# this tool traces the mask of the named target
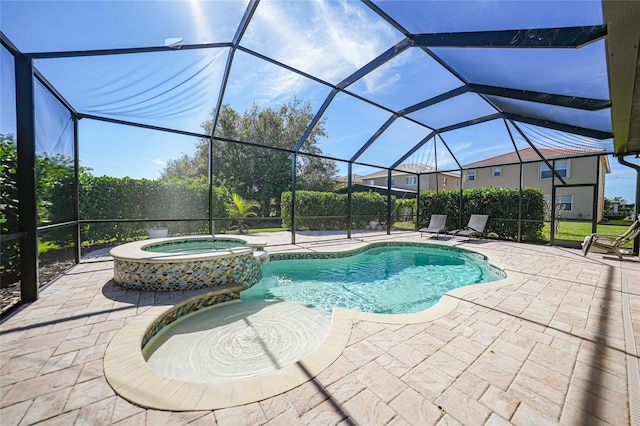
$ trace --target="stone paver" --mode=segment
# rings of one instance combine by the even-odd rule
[[[42,291],[39,300],[17,311],[0,325],[0,421],[1,425],[58,424],[99,424],[154,425],[159,424],[378,425],[492,425],[589,424],[618,425],[631,424],[629,404],[636,404],[628,389],[627,356],[637,357],[640,334],[640,262],[635,258],[623,262],[594,253],[584,259],[577,250],[494,241],[433,240],[419,237],[419,233],[356,233],[357,240],[345,240],[312,232],[296,235],[297,245],[290,245],[290,233],[265,234],[269,251],[332,251],[362,246],[362,241],[419,241],[458,246],[480,252],[509,273],[521,273],[523,281],[506,287],[481,289],[457,298],[457,306],[444,316],[423,323],[399,324],[354,320],[347,346],[337,360],[314,379],[275,397],[246,405],[206,411],[171,412],[141,408],[116,395],[105,379],[102,362],[108,344],[121,328],[156,304],[168,305],[184,295],[179,292],[165,293],[141,292],[123,289],[112,283],[112,261],[82,263]],[[628,305],[633,328],[625,335],[623,303]]]

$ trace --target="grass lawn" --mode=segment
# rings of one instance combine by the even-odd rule
[[[415,226],[413,222],[405,222],[399,221],[392,224],[392,229],[401,230],[405,230],[410,231],[415,230]],[[272,228],[257,228],[249,229],[248,232],[251,233],[274,232],[282,231],[286,229],[279,227],[274,227]]]
[[[47,252],[50,250],[57,249],[61,247],[57,244],[53,242],[49,241],[39,241],[38,244],[38,254],[42,254]]]
[[[586,236],[591,234],[591,223],[581,222],[560,222],[558,231],[555,235],[556,239],[582,242]],[[617,220],[615,221],[610,221],[606,224],[601,224],[597,225],[597,233],[602,234],[608,234],[617,236],[623,234],[631,224],[631,221],[625,221]],[[410,231],[415,229],[414,222],[395,222],[392,227],[393,229]],[[550,223],[545,223],[543,229],[543,241],[550,242]],[[632,243],[627,246],[632,248]]]
[[[275,232],[284,231],[285,229],[281,227],[273,227],[269,228],[253,228],[248,230],[248,233],[256,233],[271,232]]]
[[[415,230],[415,226],[414,222],[406,221],[408,222],[397,221],[399,222],[394,222],[392,225],[392,229],[401,230],[411,231]]]
[[[586,236],[591,234],[591,224],[582,222],[560,222],[558,230],[555,234],[555,238],[558,239],[574,241],[583,241]],[[631,222],[616,221],[616,224],[601,224],[597,225],[597,233],[602,234],[608,234],[616,236],[623,234],[631,224]],[[550,241],[550,224],[545,222],[543,230],[543,237],[546,241]]]

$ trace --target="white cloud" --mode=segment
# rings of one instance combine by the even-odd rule
[[[164,167],[166,164],[167,163],[163,160],[159,158],[144,158],[145,161]]]
[[[261,2],[242,43],[248,47],[270,56],[279,61],[330,82],[337,83],[364,65],[394,44],[398,38],[398,34],[380,19],[371,19],[371,15],[365,5],[344,1],[331,1],[318,0],[295,2]],[[278,83],[270,85],[270,95],[276,97],[283,93],[290,93],[298,88],[300,83],[289,72],[279,76]]]

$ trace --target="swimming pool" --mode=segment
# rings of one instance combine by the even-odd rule
[[[157,243],[145,245],[141,249],[148,252],[157,253],[188,254],[203,253],[239,247],[247,247],[246,241],[238,239],[213,237],[207,237],[205,238],[177,239],[164,241]]]
[[[329,315],[334,307],[384,314],[398,314],[419,312],[432,306],[447,292],[458,287],[504,279],[504,273],[488,263],[484,257],[465,250],[426,246],[385,246],[372,248],[353,256],[337,258],[296,259],[272,261],[263,267],[263,280],[241,293],[241,299],[248,300],[255,299],[295,301],[309,307],[319,309]]]
[[[327,314],[335,303],[320,309],[318,303],[328,297],[326,291],[319,299],[294,302],[282,300],[282,294],[269,293],[260,300],[248,300],[249,294],[239,282],[234,288],[220,288],[195,296],[186,292],[169,308],[163,305],[153,306],[141,316],[127,323],[115,336],[105,351],[104,362],[105,377],[116,392],[128,400],[142,406],[167,410],[208,410],[248,404],[291,390],[319,374],[337,360],[349,342],[354,321],[367,321],[403,325],[429,322],[450,313],[467,294],[483,289],[498,288],[523,282],[523,277],[511,271],[508,277],[500,270],[490,265],[485,255],[455,247],[446,247],[425,243],[392,241],[372,243],[354,250],[337,252],[277,252],[269,254],[274,262],[267,269],[295,264],[302,266],[314,259],[325,265],[348,264],[349,268],[336,276],[322,276],[331,284],[342,286],[364,300],[367,293],[350,289],[347,282],[357,282],[365,275],[373,275],[368,281],[376,281],[377,274],[370,274],[375,257],[385,271],[378,274],[392,281],[408,270],[416,269],[424,272],[411,277],[409,286],[394,289],[412,290],[445,264],[456,271],[469,261],[470,277],[476,282],[496,277],[495,282],[452,284],[455,288],[435,297],[436,304],[418,312],[395,315],[358,311],[353,309],[333,309],[329,319]],[[418,249],[409,262],[402,259],[400,245]],[[312,282],[318,272],[305,266],[285,269],[301,269]],[[447,279],[440,277],[442,282],[458,281],[461,273],[452,272]],[[278,287],[292,287],[292,277],[284,277]],[[179,389],[174,392],[158,392],[158,382],[168,389]],[[166,343],[169,354],[164,360],[161,352]],[[364,263],[353,261],[362,255],[368,257]],[[322,274],[334,274],[333,267],[328,267]],[[440,247],[435,253],[421,250]],[[191,352],[202,354],[190,360]],[[218,371],[204,371],[219,366]],[[174,358],[179,351],[183,359]],[[259,292],[262,284],[251,291]],[[181,338],[174,343],[170,341],[175,337]],[[214,348],[223,352],[215,355]],[[135,377],[135,387],[130,380]]]

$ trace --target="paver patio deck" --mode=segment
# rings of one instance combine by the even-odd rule
[[[468,242],[458,238],[423,239],[416,232],[356,233],[351,241],[333,234],[297,234],[297,245],[291,245],[289,233],[264,234],[268,251],[333,251],[353,248],[372,241],[419,241],[458,246],[478,251],[507,271],[523,274],[523,282],[505,287],[480,289],[459,298],[453,311],[433,321],[409,325],[353,320],[348,345],[334,363],[308,382],[277,396],[246,405],[210,411],[173,412],[140,408],[117,395],[108,384],[103,373],[103,358],[109,342],[123,326],[153,306],[184,297],[183,292],[155,293],[122,289],[113,283],[113,264],[107,259],[77,265],[42,291],[39,300],[23,308],[5,320],[0,326],[0,421],[1,425],[56,424],[128,424],[311,425],[356,424],[482,425],[599,424],[623,425],[639,419],[638,344],[640,340],[640,264],[637,258],[623,261],[596,253],[584,258],[578,250],[486,240]]]

